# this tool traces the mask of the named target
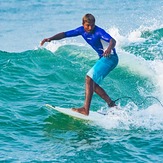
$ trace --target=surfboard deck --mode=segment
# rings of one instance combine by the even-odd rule
[[[89,112],[89,116],[84,115],[80,113],[70,110],[72,109],[57,107],[59,106],[55,106],[48,104],[44,105],[48,108],[52,109],[59,112],[72,117],[85,120],[89,120],[93,121],[97,119],[98,118],[100,119],[104,117],[106,115],[100,114],[97,112],[91,111]]]

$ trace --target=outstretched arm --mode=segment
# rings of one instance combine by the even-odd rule
[[[114,49],[114,48],[116,44],[116,40],[114,38],[110,38],[112,39],[110,40],[108,48],[104,51],[103,56],[106,57],[107,57],[111,54],[111,50]]]
[[[59,33],[49,38],[46,38],[41,41],[40,45],[42,46],[45,42],[49,42],[53,40],[59,40],[65,38],[65,36],[64,32],[60,32],[62,33]]]

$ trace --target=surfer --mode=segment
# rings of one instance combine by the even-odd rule
[[[73,37],[81,35],[85,40],[97,53],[99,57],[99,59],[95,64],[88,72],[86,75],[85,97],[85,99],[84,106],[80,108],[72,108],[72,110],[80,113],[85,115],[89,115],[89,111],[93,94],[94,92],[98,94],[101,98],[105,100],[109,107],[113,107],[117,105],[111,99],[102,87],[99,86],[100,83],[109,73],[111,71],[117,66],[118,62],[118,57],[115,49],[116,41],[113,37],[112,37],[103,29],[95,25],[95,17],[91,14],[86,14],[82,19],[82,26],[79,27],[73,30],[68,31],[59,33],[49,38],[46,38],[41,41],[40,45],[42,46],[45,42],[49,42],[53,40],[59,40],[68,37]],[[108,43],[108,45],[106,49],[104,49],[101,40],[103,40]]]

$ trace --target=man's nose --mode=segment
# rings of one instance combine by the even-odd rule
[[[89,30],[92,30],[92,26],[89,26]]]

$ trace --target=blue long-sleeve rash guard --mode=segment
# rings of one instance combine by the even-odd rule
[[[90,33],[85,31],[83,26],[81,26],[77,28],[76,29],[65,32],[63,33],[65,33],[65,37],[72,37],[81,35],[86,41],[89,45],[91,45],[93,49],[97,52],[100,58],[103,56],[103,46],[101,42],[101,39],[109,43],[111,38],[112,38],[106,31],[101,28],[97,26],[96,25],[94,29],[92,33],[91,31]],[[114,47],[113,52],[115,55],[116,53],[115,48]]]

